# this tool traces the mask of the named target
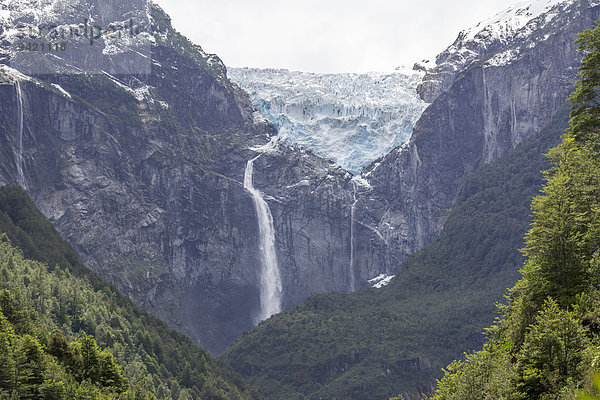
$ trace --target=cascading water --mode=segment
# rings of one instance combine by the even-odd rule
[[[23,141],[24,119],[24,113],[22,93],[20,83],[19,81],[16,81],[15,87],[17,99],[18,113],[18,127],[17,136],[18,140],[16,151],[16,166],[18,177],[18,184],[24,188],[26,188],[26,184],[23,169]]]
[[[357,201],[356,193],[357,189],[356,182],[352,179],[353,191],[353,202],[351,208],[351,213],[350,217],[351,221],[350,228],[350,263],[349,267],[350,287],[351,291],[356,291],[356,280],[354,266],[354,220],[355,208]]]
[[[282,284],[276,256],[275,245],[275,237],[272,214],[260,191],[253,186],[253,163],[259,156],[247,162],[244,178],[244,188],[249,191],[252,195],[259,223],[260,245],[262,264],[260,279],[261,286],[260,291],[261,311],[256,321],[258,323],[281,311]]]

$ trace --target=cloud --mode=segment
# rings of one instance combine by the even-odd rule
[[[303,1],[267,0],[223,0],[219,1],[157,0],[159,4],[171,15],[175,28],[208,51],[218,54],[228,66],[272,67],[315,72],[362,72],[372,70],[391,70],[399,65],[408,65],[425,58],[432,58],[455,39],[460,30],[467,28],[513,4],[514,0],[466,0],[455,2],[444,0],[402,0],[398,1],[380,0],[307,0]]]

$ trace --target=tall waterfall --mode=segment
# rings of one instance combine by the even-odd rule
[[[24,119],[24,113],[22,93],[20,83],[17,79],[15,86],[17,99],[18,111],[18,130],[17,135],[18,141],[16,151],[16,166],[18,177],[18,184],[24,188],[26,188],[26,183],[23,170],[23,141]]]
[[[244,179],[244,188],[249,191],[252,195],[259,223],[260,245],[262,264],[260,276],[260,281],[261,285],[260,290],[261,312],[256,321],[258,323],[281,311],[282,284],[276,256],[275,245],[275,237],[272,214],[260,191],[253,186],[253,163],[259,156],[247,162]]]
[[[350,263],[349,267],[350,287],[351,291],[356,291],[356,281],[354,265],[354,222],[355,208],[357,201],[356,193],[357,189],[356,181],[352,180],[353,190],[353,202],[351,207],[350,220]]]

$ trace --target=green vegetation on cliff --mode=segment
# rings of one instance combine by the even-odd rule
[[[159,320],[135,305],[87,269],[70,246],[64,242],[22,189],[15,186],[0,187],[0,271],[0,398],[35,399],[181,399],[259,399],[232,370]]]
[[[501,315],[493,326],[487,330],[488,342],[482,350],[465,355],[464,359],[451,363],[432,398],[438,400],[463,399],[575,399],[578,394],[584,399],[583,391],[597,391],[591,384],[593,373],[600,370],[600,111],[598,91],[600,87],[600,24],[595,29],[586,31],[577,40],[584,55],[577,87],[570,99],[575,105],[571,114],[571,124],[561,144],[548,153],[554,165],[546,173],[546,183],[542,192],[532,203],[534,221],[527,235],[523,252],[527,258],[522,273],[523,277],[509,292],[506,305],[500,305]]]
[[[567,126],[568,110],[566,106],[547,127],[496,162],[481,168],[466,181],[440,236],[429,246],[404,262],[402,270],[386,288],[362,290],[349,295],[333,294],[315,296],[290,310],[261,323],[258,327],[240,338],[223,353],[222,358],[229,363],[255,387],[274,399],[330,398],[351,399],[386,399],[400,392],[413,393],[431,390],[431,385],[441,374],[441,368],[468,349],[480,348],[484,341],[481,331],[492,322],[497,312],[493,301],[500,301],[505,290],[518,280],[518,266],[524,261],[517,249],[521,247],[530,222],[530,202],[542,186],[542,170],[550,165],[542,154],[556,144]]]

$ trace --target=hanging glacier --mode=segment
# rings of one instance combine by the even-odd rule
[[[278,139],[289,145],[299,146],[333,162],[353,174],[358,174],[367,166],[393,149],[408,142],[415,124],[427,104],[420,99],[416,89],[423,77],[422,72],[402,68],[390,73],[375,72],[360,74],[353,73],[321,74],[274,69],[229,68],[228,77],[248,92],[255,106],[278,130]]]

